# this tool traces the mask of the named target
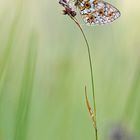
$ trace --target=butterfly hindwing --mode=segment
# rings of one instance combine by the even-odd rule
[[[80,13],[84,21],[87,25],[101,25],[110,23],[117,19],[119,16],[120,18],[120,14],[119,10],[112,5],[108,3],[101,0],[79,0],[79,2],[78,6],[80,10]]]

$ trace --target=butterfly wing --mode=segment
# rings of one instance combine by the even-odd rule
[[[87,25],[101,25],[110,23],[117,19],[119,16],[120,18],[120,14],[119,10],[112,5],[108,3],[101,0],[80,0],[78,7],[79,7],[80,11],[80,13],[84,21]]]

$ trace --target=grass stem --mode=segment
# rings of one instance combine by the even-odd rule
[[[70,17],[76,24],[80,30],[84,38],[87,48],[89,61],[90,69],[91,77],[92,91],[93,97],[93,101],[94,107],[93,105],[94,115],[94,122],[95,134],[96,140],[98,140],[98,131],[97,127],[96,114],[96,102],[94,88],[94,83],[93,72],[92,61],[90,47],[88,41],[84,32],[82,28],[79,23],[75,17],[70,16]]]

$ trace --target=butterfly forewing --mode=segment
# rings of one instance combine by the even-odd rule
[[[120,14],[119,10],[110,4],[106,2],[99,0],[78,0],[78,8],[80,9],[80,13],[84,21],[87,25],[98,25],[107,24],[112,22],[118,18],[119,16],[120,18]]]

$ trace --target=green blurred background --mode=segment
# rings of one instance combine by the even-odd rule
[[[61,14],[63,8],[59,5],[57,1],[47,0],[0,0],[0,140],[91,140],[95,139],[94,131],[92,125],[85,103],[84,90],[85,84],[87,87],[88,95],[92,103],[92,94],[91,89],[89,65],[87,52],[84,40],[79,30],[73,22],[68,17]],[[100,140],[108,140],[110,135],[115,135],[111,133],[124,133],[138,137],[140,133],[140,74],[140,1],[135,1],[128,0],[126,1],[108,0],[120,10],[123,15],[117,21],[110,25],[91,27],[83,25],[83,28],[88,38],[92,53],[94,69],[95,90],[97,106],[97,119]],[[117,139],[109,138],[112,140],[123,140]],[[115,127],[121,131],[116,130]]]

